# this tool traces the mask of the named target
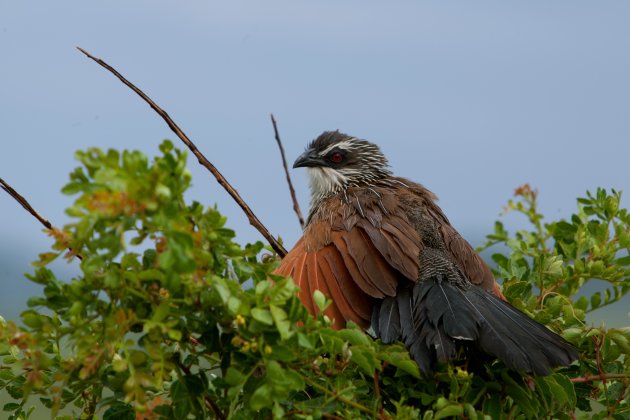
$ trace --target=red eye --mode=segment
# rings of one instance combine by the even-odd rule
[[[334,163],[338,163],[342,162],[343,158],[343,156],[340,152],[336,152],[331,155],[330,156],[330,160]]]

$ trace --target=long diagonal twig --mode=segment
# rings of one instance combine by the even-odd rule
[[[4,190],[13,198],[27,211],[32,215],[45,227],[50,230],[54,229],[53,225],[36,211],[25,198],[21,195],[0,177],[0,187]]]
[[[218,170],[199,150],[196,146],[166,112],[162,109],[150,98],[145,93],[124,77],[115,69],[101,59],[95,57],[80,47],[77,47],[81,52],[111,73],[148,103],[155,112],[162,117],[169,127],[189,149],[197,158],[200,164],[210,171],[217,181],[230,195],[246,214],[251,225],[259,231],[280,257],[284,257],[288,253],[285,249],[270,233],[255,215],[251,209],[239,194]]]
[[[288,185],[293,204],[293,208],[298,218],[301,227],[304,228],[305,222],[299,205],[297,199],[296,195],[289,172],[282,141],[281,141],[275,118],[273,114],[271,114],[271,119],[273,126],[276,141],[279,147],[282,161],[285,172]]]
[[[619,374],[613,373],[609,373],[607,374],[587,375],[580,377],[572,378],[569,380],[573,383],[582,383],[594,381],[604,381],[611,379],[630,379],[630,375],[623,373]]]
[[[47,229],[52,232],[59,230],[53,226],[52,223],[45,218],[33,208],[29,202],[20,194],[5,181],[0,177],[0,187],[19,203],[24,209],[34,217]],[[82,259],[82,256],[74,251],[71,247],[66,248],[70,251],[70,255],[76,256],[78,259]]]

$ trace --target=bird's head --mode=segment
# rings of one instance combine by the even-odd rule
[[[327,196],[341,191],[352,186],[373,185],[384,179],[391,177],[387,160],[377,145],[336,131],[330,131],[322,134],[310,143],[304,153],[298,157],[293,166],[294,168],[305,167],[309,170],[312,201],[316,201]]]

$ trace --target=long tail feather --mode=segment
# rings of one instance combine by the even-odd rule
[[[514,307],[481,288],[473,286],[464,288],[444,280],[440,275],[412,285],[402,285],[395,297],[386,298],[374,310],[379,313],[371,319],[379,321],[375,332],[384,342],[403,341],[423,371],[430,372],[437,361],[449,361],[455,358],[459,348],[466,347],[495,356],[504,362],[509,368],[541,375],[549,374],[553,367],[568,365],[578,357],[575,348],[559,336]],[[395,308],[399,312],[393,317]]]

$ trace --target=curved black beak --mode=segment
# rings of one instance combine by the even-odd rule
[[[312,149],[307,150],[297,158],[293,165],[293,168],[306,167],[317,167],[325,165],[325,161],[318,156]]]

